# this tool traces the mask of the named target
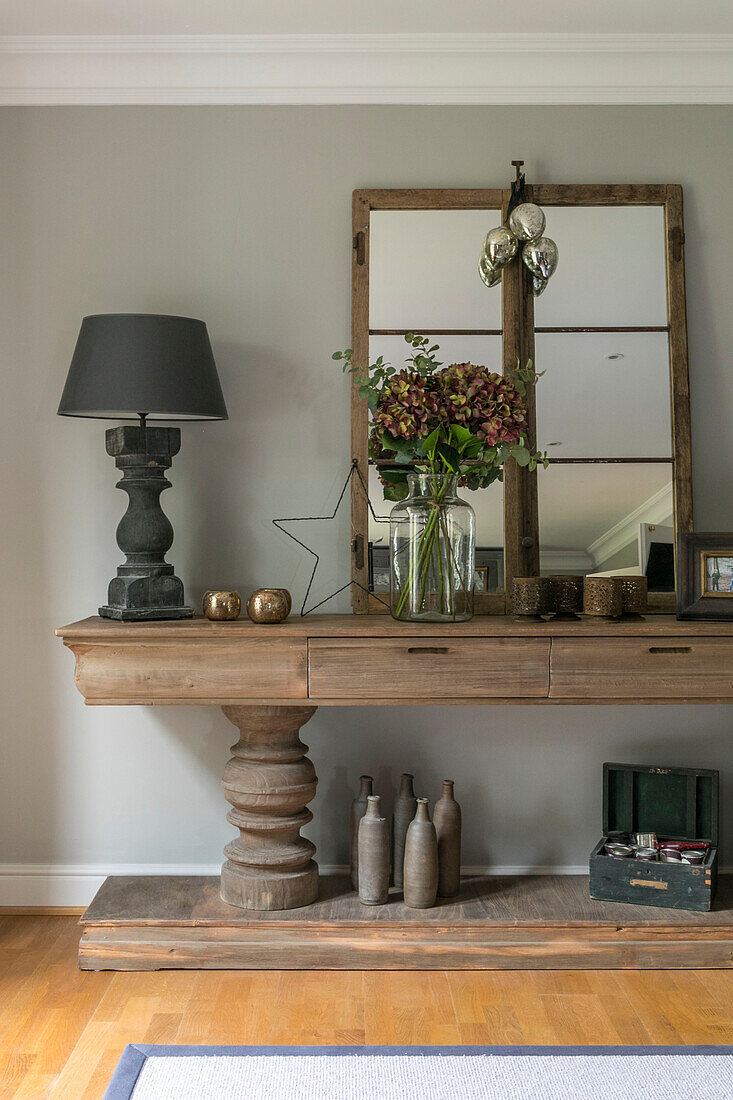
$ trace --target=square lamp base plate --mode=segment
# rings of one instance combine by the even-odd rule
[[[106,605],[99,608],[98,612],[100,616],[120,621],[153,621],[191,618],[194,614],[194,609],[186,606],[151,608],[123,608]]]

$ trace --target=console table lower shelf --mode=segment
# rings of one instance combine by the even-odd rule
[[[245,911],[220,900],[218,877],[144,876],[108,878],[81,919],[80,968],[86,970],[229,969],[440,970],[519,969],[717,969],[733,967],[733,875],[721,876],[714,911],[696,912],[595,901],[589,897],[587,876],[534,876],[464,879],[459,897],[442,901],[430,911],[406,908],[398,891],[385,906],[363,907],[345,875],[321,875],[318,901],[298,909],[264,912]]]

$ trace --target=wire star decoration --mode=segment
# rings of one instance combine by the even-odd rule
[[[349,581],[307,610],[306,606],[320,562],[320,555],[295,535],[286,529],[282,524],[318,521],[330,522],[336,517],[353,477],[356,476],[366,499],[370,515],[375,522],[388,522],[388,517],[381,517],[376,515],[368,495],[368,491],[356,459],[353,459],[351,466],[332,513],[324,516],[290,517],[272,519],[272,524],[314,558],[313,566],[301,607],[300,616],[305,617],[353,585],[376,599],[386,607],[390,606],[357,581]]]

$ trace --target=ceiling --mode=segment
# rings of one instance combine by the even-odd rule
[[[370,4],[345,3],[341,0],[313,0],[308,5],[299,0],[194,0],[60,0],[2,0],[2,35],[237,34],[434,33],[446,32],[521,33],[567,32],[597,34],[710,34],[730,32],[730,0],[615,0],[614,4],[580,3],[576,0],[525,0],[516,6],[495,0],[406,0],[370,0]]]

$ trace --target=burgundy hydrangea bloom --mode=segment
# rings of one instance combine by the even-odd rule
[[[404,369],[392,377],[385,386],[380,397],[378,407],[373,415],[372,429],[376,436],[386,431],[396,438],[415,440],[426,437],[441,418],[441,395],[436,386],[436,380]]]
[[[437,376],[441,384],[445,419],[450,423],[462,424],[488,446],[518,443],[527,426],[525,402],[510,379],[490,371],[484,366],[463,363],[451,365]]]

